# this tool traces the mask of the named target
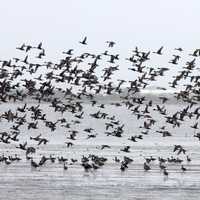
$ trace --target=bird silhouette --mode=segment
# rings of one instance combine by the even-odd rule
[[[81,41],[80,42],[81,44],[86,45],[87,45],[87,41],[86,43],[87,39],[87,37],[83,37],[85,38]]]

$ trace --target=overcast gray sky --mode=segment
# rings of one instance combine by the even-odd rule
[[[31,44],[36,44],[42,41],[49,57],[56,58],[60,52],[69,48],[73,48],[77,49],[82,48],[78,42],[85,36],[88,36],[88,48],[102,51],[106,48],[105,40],[113,40],[117,42],[116,51],[125,53],[137,46],[144,48],[156,49],[163,45],[170,49],[175,47],[190,48],[200,48],[200,28],[199,24],[200,14],[200,1],[198,0],[113,0],[21,0],[5,0],[7,1],[0,0],[1,4],[0,19],[0,58],[13,57],[16,52],[15,47],[21,45],[23,42]]]
[[[200,14],[200,0],[136,0],[82,0],[19,0],[15,1],[11,0],[1,0],[0,25],[0,56],[13,50],[15,46],[24,42],[33,42],[43,41],[50,52],[74,46],[83,36],[87,35],[91,46],[99,47],[104,44],[104,40],[114,40],[118,42],[120,47],[129,49],[136,45],[155,48],[164,45],[171,47],[181,46],[186,47],[199,47],[200,39],[200,28],[199,24]]]

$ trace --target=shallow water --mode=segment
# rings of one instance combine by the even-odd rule
[[[68,164],[68,170],[63,170],[63,165],[57,162],[53,163],[47,162],[45,165],[35,169],[31,167],[30,162],[26,160],[24,151],[16,149],[18,142],[13,142],[9,144],[0,143],[1,154],[8,155],[18,154],[23,160],[7,165],[0,163],[0,199],[53,199],[57,200],[72,199],[78,199],[82,200],[87,199],[152,199],[198,199],[200,194],[200,171],[199,167],[200,163],[200,143],[197,138],[193,138],[194,132],[190,127],[196,121],[193,119],[184,121],[180,128],[174,128],[168,125],[167,129],[172,133],[172,137],[162,137],[161,134],[155,132],[158,128],[166,124],[163,118],[151,109],[151,114],[157,121],[150,131],[148,135],[143,135],[143,140],[138,140],[138,142],[132,142],[127,139],[132,135],[136,135],[140,134],[142,129],[138,128],[143,124],[143,119],[138,121],[134,115],[123,106],[118,108],[106,104],[105,109],[93,108],[88,104],[84,104],[84,118],[81,123],[72,125],[71,129],[79,131],[72,147],[67,148],[65,143],[69,134],[68,130],[58,125],[56,131],[52,132],[40,122],[38,130],[28,130],[26,124],[20,128],[21,132],[19,138],[21,143],[28,141],[28,145],[36,147],[37,151],[33,156],[36,161],[40,159],[42,155],[66,156],[68,159],[75,158],[79,161],[72,165]],[[106,119],[93,119],[88,114],[93,113],[100,109],[103,112],[109,113],[109,116],[116,115],[116,120],[120,119],[120,125],[125,124],[123,137],[119,138],[105,135],[105,125]],[[158,166],[158,161],[152,162],[150,171],[145,172],[143,168],[144,158],[150,156],[157,157],[161,156],[165,158],[172,156],[182,158],[187,171],[182,173],[180,164],[167,164],[169,176],[165,178]],[[81,167],[80,162],[82,156],[92,154],[105,157],[109,159],[104,166],[100,169],[87,172]],[[47,115],[48,120],[56,121],[59,118],[65,118],[70,123],[74,118],[70,112],[63,115],[53,112],[52,108],[49,108],[49,104],[41,104],[41,108]],[[125,156],[128,156],[134,160],[124,172],[120,172],[120,163],[115,163],[113,159],[116,156],[121,159]],[[185,155],[178,155],[173,152],[173,145],[178,144],[182,144],[193,161],[188,163],[185,158]],[[49,144],[38,146],[37,142],[30,140],[30,136],[37,136],[40,132],[43,136],[49,139]],[[82,130],[90,127],[94,128],[97,134],[96,138],[87,139],[87,133]],[[9,109],[15,110],[17,106],[22,106],[22,104],[5,104],[0,106],[1,113]],[[167,105],[167,110],[172,113],[181,109],[184,105]],[[1,120],[1,131],[8,130],[10,126],[5,120]],[[131,145],[130,154],[120,151],[125,145]],[[100,150],[101,144],[108,144],[112,148]]]

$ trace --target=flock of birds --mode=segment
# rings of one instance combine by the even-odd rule
[[[169,100],[166,96],[159,96],[159,102],[156,103],[140,94],[140,91],[148,86],[159,78],[164,78],[170,67],[148,67],[146,64],[152,54],[156,56],[161,56],[164,52],[164,47],[159,48],[157,51],[150,51],[146,52],[141,50],[137,47],[132,51],[132,55],[125,59],[129,64],[128,72],[133,73],[134,80],[117,80],[117,83],[112,82],[113,75],[121,70],[117,63],[120,59],[120,55],[111,53],[116,44],[114,41],[107,41],[107,51],[97,54],[87,52],[77,56],[72,48],[62,53],[65,57],[57,63],[42,61],[46,54],[42,43],[36,46],[23,44],[16,49],[25,54],[23,58],[15,58],[8,60],[1,60],[0,77],[0,99],[1,105],[14,102],[21,102],[21,105],[14,111],[10,108],[6,111],[1,113],[0,117],[1,121],[8,123],[8,131],[0,131],[0,143],[4,145],[13,145],[24,154],[25,158],[33,168],[39,168],[45,165],[46,162],[53,163],[57,162],[62,164],[64,171],[68,169],[69,165],[79,164],[88,172],[100,169],[106,163],[108,159],[105,157],[93,154],[85,155],[79,160],[75,158],[70,158],[63,156],[47,155],[42,155],[39,160],[34,160],[34,155],[38,151],[40,146],[49,145],[49,138],[43,136],[40,126],[42,123],[51,134],[56,131],[59,126],[67,130],[65,144],[67,148],[73,148],[80,132],[82,132],[86,135],[85,140],[92,140],[98,136],[93,127],[87,127],[82,130],[77,130],[76,126],[84,121],[86,114],[95,120],[95,123],[99,123],[99,120],[103,121],[105,130],[103,134],[111,141],[113,137],[122,138],[125,132],[125,128],[128,124],[124,123],[114,115],[105,111],[106,104],[101,103],[98,99],[98,95],[104,95],[109,96],[114,94],[120,96],[120,101],[114,101],[110,104],[117,107],[124,106],[132,114],[133,118],[142,121],[142,126],[138,127],[140,134],[129,136],[126,141],[134,143],[145,139],[145,136],[151,134],[151,130],[158,122],[150,113],[155,113],[165,120],[165,124],[154,132],[160,133],[162,137],[170,137],[174,135],[167,128],[171,127],[175,130],[179,128],[188,120],[192,121],[191,130],[194,130],[194,137],[200,140],[199,124],[200,110],[198,103],[200,100],[200,79],[199,70],[196,66],[196,61],[200,54],[200,49],[196,49],[190,54],[191,60],[186,62],[182,69],[173,76],[173,80],[169,83],[169,87],[176,89],[181,85],[182,89],[175,92],[174,97],[185,105],[184,108],[173,113],[168,112],[166,105]],[[172,150],[173,156],[166,158],[153,156],[145,157],[143,167],[145,171],[151,171],[151,163],[158,162],[158,166],[165,176],[169,175],[167,168],[168,163],[178,164],[183,172],[188,171],[179,155],[183,156],[186,162],[191,162],[191,158],[187,150],[181,144],[175,144]],[[112,160],[120,165],[119,169],[124,172],[134,160],[131,156],[131,146],[128,145],[119,150],[127,155],[122,158],[116,157]],[[72,120],[61,117],[52,121],[48,119],[48,115],[41,110],[41,104],[45,102],[48,103],[53,111],[61,114],[72,113]],[[0,161],[8,165],[22,159],[18,154],[6,156],[3,153],[0,157]],[[177,48],[173,51],[177,53],[169,60],[169,65],[173,68],[178,65],[181,58],[182,48]],[[22,127],[27,127],[28,132],[32,130],[39,135],[30,136],[28,141],[20,141],[19,137],[22,132]],[[90,114],[84,112],[85,100],[98,110]],[[103,151],[112,147],[107,144],[103,144],[98,151]],[[79,44],[84,46],[88,45],[88,40],[86,36]],[[30,99],[35,100],[35,104],[30,106],[25,100]],[[104,60],[107,66],[102,69],[101,60]],[[37,55],[31,59],[30,52]],[[169,89],[164,87],[158,87],[163,91]],[[30,141],[35,142],[34,145],[29,145]],[[126,91],[122,88],[126,86]]]

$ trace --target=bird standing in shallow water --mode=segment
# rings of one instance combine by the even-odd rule
[[[169,174],[166,169],[167,168],[164,168],[163,173],[165,176],[168,176]]]
[[[144,163],[144,169],[145,171],[149,171],[151,169],[149,165],[145,162]]]

